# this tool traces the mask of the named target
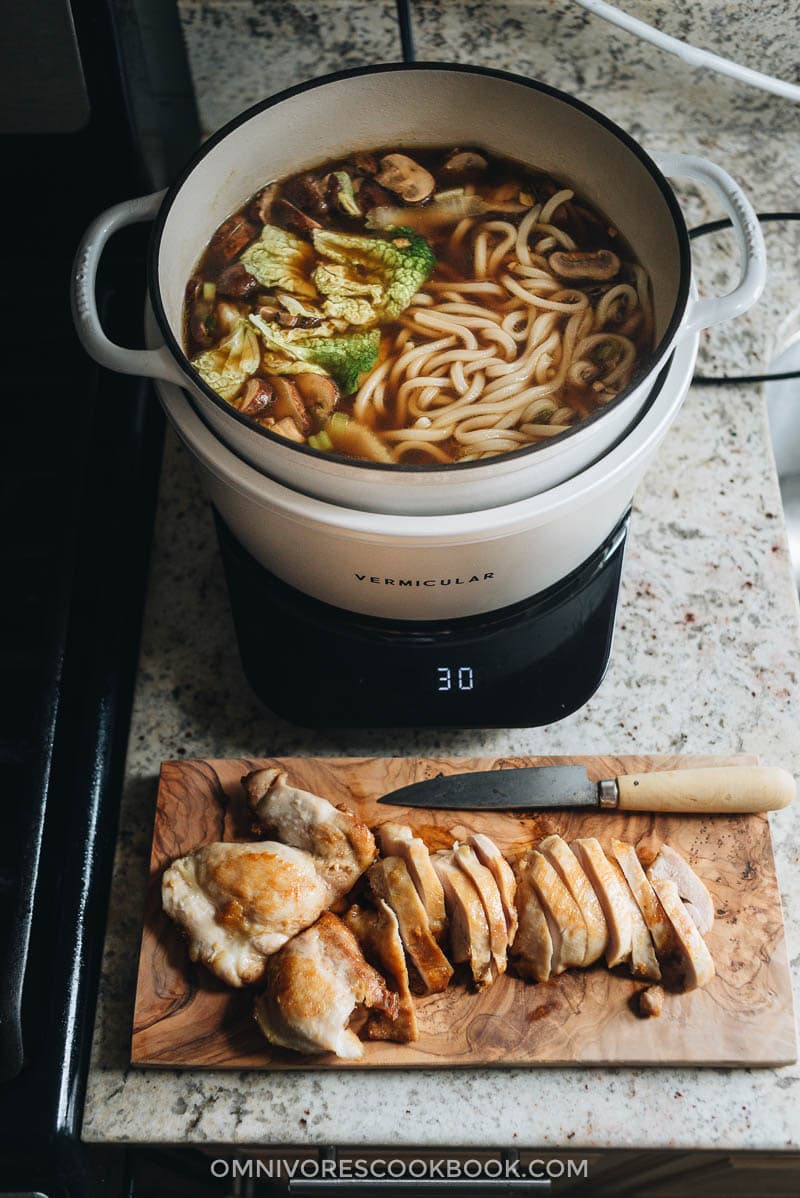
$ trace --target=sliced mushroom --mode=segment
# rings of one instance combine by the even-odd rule
[[[550,255],[549,264],[554,273],[565,280],[589,279],[596,280],[609,280],[617,275],[621,266],[619,257],[610,250],[599,250],[594,252],[558,251]]]
[[[326,182],[312,173],[306,173],[298,176],[288,182],[283,189],[288,200],[294,205],[305,213],[309,213],[316,217],[323,217],[328,213],[329,207],[326,191]]]
[[[273,205],[274,215],[284,223],[287,228],[301,236],[309,238],[313,230],[320,228],[320,223],[302,211],[291,202],[283,198],[279,198]]]
[[[230,265],[223,270],[216,281],[216,291],[218,295],[234,299],[240,299],[249,297],[255,294],[259,289],[260,284],[246,269],[239,261]]]
[[[452,152],[445,162],[442,169],[446,174],[460,177],[473,176],[487,169],[488,163],[485,157],[473,151],[463,151],[457,150]]]
[[[371,152],[357,152],[353,158],[353,162],[357,170],[368,175],[376,175],[380,169],[380,165],[377,156]]]
[[[185,303],[189,306],[201,298],[204,280],[198,275],[193,275],[188,281],[185,292]]]
[[[269,381],[274,391],[274,404],[271,413],[280,421],[287,417],[292,420],[300,431],[305,434],[310,431],[312,422],[295,383],[283,376],[276,375],[270,377]]]
[[[305,438],[298,428],[295,422],[292,418],[287,417],[278,421],[270,427],[270,431],[280,436],[293,441],[301,443],[305,442]]]
[[[207,260],[209,264],[219,267],[232,262],[257,235],[259,231],[255,224],[240,214],[236,214],[225,221],[215,233],[209,245]]]
[[[189,318],[189,335],[193,344],[202,349],[210,348],[215,341],[216,331],[213,314],[213,301],[207,301],[200,298],[192,306]]]
[[[263,225],[270,222],[272,205],[277,191],[277,183],[271,183],[260,190],[254,197],[247,210],[249,216]]]
[[[429,198],[435,188],[435,181],[433,175],[418,163],[404,154],[392,153],[381,158],[381,170],[377,177],[377,182],[397,195],[407,203],[413,204],[420,203]]]
[[[262,379],[256,377],[248,380],[241,394],[238,404],[239,411],[244,415],[258,422],[263,418],[272,406],[274,398],[274,391],[271,384]]]
[[[378,208],[393,206],[396,202],[394,197],[386,188],[382,187],[372,178],[366,178],[361,184],[357,192],[359,206],[363,212]]]
[[[338,390],[333,380],[326,376],[315,373],[303,373],[295,375],[294,384],[307,408],[313,411],[321,418],[326,418],[333,412],[339,397]]]

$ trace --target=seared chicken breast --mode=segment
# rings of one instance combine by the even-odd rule
[[[426,911],[431,931],[437,940],[441,940],[445,930],[446,918],[444,894],[442,886],[431,863],[429,851],[423,840],[414,836],[409,826],[393,823],[380,825],[377,832],[382,853],[386,856],[396,856],[404,860],[412,880]]]
[[[431,993],[446,989],[452,975],[453,969],[432,934],[426,911],[412,881],[405,861],[398,857],[386,857],[378,860],[370,868],[367,875],[370,886],[376,899],[383,899],[396,916],[402,941],[425,989]]]
[[[326,878],[319,874],[315,859],[304,851],[272,841],[253,843],[217,843],[204,846],[173,862],[162,877],[162,903],[165,913],[179,925],[187,940],[191,959],[202,963],[229,985],[237,987],[258,981],[264,973],[267,957],[282,947],[291,937],[311,925],[336,897]]]
[[[354,904],[348,911],[342,920],[355,937],[367,961],[380,971],[398,998],[397,1014],[392,1016],[381,1010],[370,1011],[366,1026],[367,1039],[408,1042],[417,1040],[419,1035],[416,1011],[410,988],[405,955],[396,915],[383,899],[377,899],[375,909],[367,909]]]
[[[553,943],[550,933],[548,921],[524,860],[515,865],[516,879],[516,893],[515,898],[518,914],[518,928],[510,950],[517,973],[521,976],[539,982],[550,980],[553,953]]]
[[[489,924],[479,893],[475,885],[459,866],[452,850],[441,850],[431,855],[432,863],[443,886],[449,923],[450,943],[453,959],[457,962],[469,961],[474,982],[479,988],[491,984],[493,980]]]
[[[648,879],[654,887],[656,880],[671,880],[675,882],[680,897],[699,932],[704,936],[711,930],[714,920],[714,910],[712,898],[706,886],[683,858],[668,845],[664,844],[655,859],[646,872]]]
[[[571,847],[582,865],[603,910],[607,929],[608,941],[605,952],[607,967],[612,968],[630,959],[632,948],[632,925],[630,909],[630,895],[626,892],[625,883],[612,868],[598,840],[593,837],[575,840]]]
[[[664,954],[670,950],[672,936],[670,924],[651,884],[645,874],[634,846],[613,838],[611,844],[612,852],[622,870],[631,892],[649,930],[657,953]]]
[[[545,854],[560,876],[581,911],[586,927],[587,937],[586,952],[582,965],[589,966],[602,956],[608,944],[608,930],[601,905],[589,879],[576,856],[564,840],[559,835],[550,835],[538,843],[538,850]]]
[[[656,878],[653,884],[662,906],[671,924],[673,933],[673,943],[679,955],[683,970],[685,989],[689,990],[706,986],[714,978],[715,968],[710,953],[703,939],[681,900],[677,885],[669,878]]]
[[[484,834],[472,833],[469,838],[468,842],[475,852],[480,862],[492,872],[499,891],[507,926],[509,945],[513,943],[517,931],[518,915],[515,899],[517,885],[513,870],[493,840]]]
[[[286,844],[305,850],[315,857],[320,872],[337,895],[345,894],[372,862],[378,853],[375,840],[367,826],[358,822],[352,814],[335,807],[325,799],[290,785],[285,773],[276,769],[262,769],[250,773],[242,779],[249,805],[260,826]]]
[[[488,868],[481,864],[472,848],[465,844],[456,844],[453,850],[454,858],[459,866],[476,887],[482,902],[488,925],[492,958],[498,974],[505,973],[507,964],[508,932],[499,890],[493,875]]]
[[[347,1025],[356,1007],[376,1008],[392,1019],[397,1013],[398,995],[389,990],[380,974],[366,962],[352,932],[332,913],[326,911],[313,926],[295,937],[268,961],[265,977],[265,990],[255,1001],[256,1022],[267,1040],[274,1044],[306,1054],[333,1053],[342,1058],[355,1059],[363,1056],[363,1044]]]
[[[297,933],[310,926],[326,908],[349,891],[378,853],[370,829],[322,798],[289,786],[285,773],[272,769],[255,771],[242,779],[249,804],[260,824],[280,839],[251,843],[222,843],[207,845],[173,862],[162,877],[162,904],[166,914],[176,922],[188,938],[191,959],[202,961],[226,983],[235,987],[257,981],[264,972],[266,958]]]
[[[586,958],[587,944],[587,931],[584,918],[578,905],[559,874],[545,855],[536,849],[531,849],[523,857],[523,868],[528,872],[546,916],[553,947],[551,966],[551,974],[555,976],[572,966],[582,966]]]
[[[630,970],[635,977],[657,981],[661,980],[661,971],[650,932],[622,871],[616,859],[609,859],[609,865],[617,877],[621,893],[625,896],[628,906],[631,923],[631,945]]]

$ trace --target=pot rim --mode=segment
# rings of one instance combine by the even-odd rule
[[[561,448],[625,402],[660,367],[680,327],[688,301],[691,279],[690,241],[682,210],[665,176],[642,146],[627,132],[595,108],[550,85],[510,72],[488,67],[433,61],[379,64],[331,73],[286,89],[250,106],[224,125],[201,145],[166,192],[152,228],[149,250],[148,279],[151,301],[157,324],[172,355],[196,388],[229,418],[281,449],[353,468],[398,474],[431,476],[475,470],[521,460],[543,450]],[[199,163],[227,136],[255,116],[295,96],[342,81],[377,74],[415,71],[446,72],[490,77],[529,88],[570,105],[611,133],[643,164],[661,192],[673,221],[679,245],[679,288],[669,324],[652,354],[649,368],[636,376],[613,400],[557,437],[490,458],[467,462],[416,464],[371,462],[316,449],[280,437],[248,420],[212,389],[196,371],[172,331],[163,306],[158,273],[158,264],[165,224],[177,196]]]
[[[477,511],[430,515],[383,513],[352,508],[299,491],[259,471],[223,442],[178,385],[159,380],[155,383],[163,407],[189,453],[225,487],[233,489],[249,502],[276,506],[284,517],[304,527],[309,521],[380,544],[389,539],[408,546],[448,544],[454,540],[480,542],[514,534],[520,527],[551,522],[579,500],[588,501],[597,493],[612,486],[659,443],[671,425],[689,389],[698,351],[699,334],[695,332],[680,343],[662,368],[645,409],[621,440],[597,461],[578,474],[539,494]],[[181,413],[183,404],[189,426]]]

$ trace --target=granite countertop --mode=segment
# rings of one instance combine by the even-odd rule
[[[599,692],[582,710],[555,726],[521,731],[315,734],[286,725],[257,703],[241,672],[211,519],[183,448],[168,436],[123,800],[83,1133],[86,1140],[204,1143],[563,1147],[800,1149],[800,1066],[776,1070],[612,1068],[264,1074],[134,1070],[128,1064],[133,997],[157,775],[161,759],[189,756],[591,753],[753,752],[800,775],[800,629],[762,390],[755,388],[694,388],[635,498],[613,662]],[[762,209],[800,207],[800,156],[796,136],[796,108],[687,69],[644,47],[618,44],[574,8],[544,4],[441,4],[416,6],[418,56],[480,62],[532,74],[570,90],[609,113],[649,147],[703,152],[734,172]],[[204,120],[210,129],[262,94],[341,64],[398,57],[391,3],[339,6],[331,4],[196,3],[182,0],[181,8]],[[756,311],[703,339],[702,371],[758,369],[772,353],[780,324],[795,304],[800,235],[771,227],[767,237],[773,276]],[[771,817],[794,980],[800,979],[800,804]],[[217,84],[205,34],[222,28],[242,63],[234,80]],[[724,287],[727,275],[707,243],[697,246],[698,279],[708,292]],[[707,213],[699,193],[683,192],[691,224]],[[322,36],[330,16],[335,38]],[[266,80],[263,49],[274,72]]]

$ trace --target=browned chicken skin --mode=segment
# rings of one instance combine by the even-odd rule
[[[256,982],[263,974],[267,957],[282,947],[288,939],[313,923],[325,909],[348,892],[373,860],[377,851],[370,829],[324,799],[287,785],[286,775],[276,770],[259,770],[243,779],[249,803],[261,826],[273,832],[278,839],[251,843],[219,843],[204,846],[170,864],[162,879],[162,907],[187,936],[191,958],[200,961],[231,986]]]
[[[382,973],[398,997],[397,1015],[392,1016],[380,1010],[371,1011],[366,1024],[367,1039],[408,1042],[417,1040],[419,1035],[415,1006],[409,984],[405,955],[396,915],[383,899],[378,899],[374,911],[355,905],[344,915],[344,923],[353,932],[366,959]]]
[[[260,825],[286,843],[311,853],[316,859],[321,873],[339,895],[346,893],[377,856],[377,849],[373,835],[367,826],[358,822],[351,813],[336,808],[325,799],[290,785],[285,773],[276,769],[263,769],[251,773],[243,779],[249,805]]]
[[[362,1042],[346,1025],[358,1005],[377,1010],[392,1018],[397,1015],[398,995],[389,990],[380,974],[364,959],[353,933],[333,914],[325,912],[313,926],[295,937],[267,963],[265,990],[255,1002],[255,1018],[262,1032],[271,1043],[307,1054],[332,1052],[341,1057],[352,1059],[363,1055]]]

